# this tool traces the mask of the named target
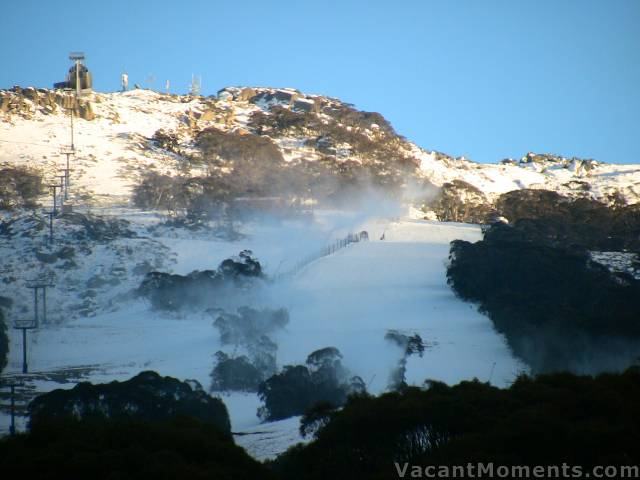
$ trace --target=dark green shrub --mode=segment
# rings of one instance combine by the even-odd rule
[[[521,228],[523,219],[514,226],[496,224],[485,233],[484,240],[473,244],[458,240],[451,243],[450,262],[447,273],[448,282],[462,299],[479,303],[481,311],[486,312],[499,332],[504,333],[512,350],[537,372],[566,370],[578,373],[594,373],[628,368],[640,355],[640,321],[637,314],[640,304],[640,282],[629,275],[612,273],[605,267],[590,260],[587,252],[573,246],[563,248],[542,243],[531,243],[528,228]]]
[[[22,476],[35,479],[73,479],[90,478],[96,480],[131,479],[222,479],[237,480],[273,478],[273,474],[233,443],[231,436],[212,425],[189,418],[182,417],[171,420],[142,422],[130,420],[57,420],[40,423],[28,433],[0,439],[0,462],[4,477],[11,478]]]
[[[259,385],[258,394],[264,404],[258,411],[258,416],[264,420],[278,420],[297,415],[301,415],[318,403],[325,403],[337,408],[345,403],[348,395],[354,393],[362,393],[366,390],[365,385],[360,377],[350,377],[350,373],[341,363],[342,354],[334,347],[328,347],[312,353],[308,356],[306,365],[285,366],[281,373],[274,375]]]
[[[174,378],[161,376],[155,372],[148,371],[141,373],[127,381],[93,385],[87,382],[81,382],[70,390],[56,390],[36,397],[28,406],[31,428],[38,428],[38,424],[61,420],[105,420],[163,421],[182,416],[192,417],[202,422],[213,425],[221,432],[230,435],[230,422],[226,407],[220,399],[209,396],[196,381],[182,382]]]
[[[42,177],[38,172],[24,167],[5,167],[0,169],[0,210],[9,210],[22,207],[31,208],[35,208],[37,198],[45,193]]]
[[[138,295],[147,298],[154,308],[162,310],[178,310],[184,308],[196,309],[220,306],[227,297],[231,290],[236,292],[251,286],[255,280],[263,277],[262,269],[260,263],[252,256],[252,252],[244,250],[240,253],[238,257],[224,260],[216,270],[193,271],[186,276],[153,271],[147,274],[137,290]]]
[[[293,447],[271,464],[283,479],[317,479],[342,478],[371,480],[400,477],[396,465],[401,469],[408,463],[410,468],[405,478],[413,478],[411,466],[464,466],[478,462],[520,466],[551,465],[560,466],[564,463],[587,468],[597,465],[637,465],[640,461],[640,371],[635,367],[621,374],[605,374],[594,378],[562,374],[545,375],[533,378],[520,376],[509,389],[499,389],[477,381],[466,381],[453,386],[431,381],[424,390],[413,387],[375,397],[360,395],[351,397],[341,410],[320,414],[328,418],[316,433],[316,439],[309,444]]]
[[[210,376],[212,380],[210,391],[233,391],[256,392],[260,384],[264,379],[262,372],[252,364],[250,360],[245,356],[240,356],[235,358],[231,358],[223,352],[219,351],[216,354],[216,364]]]

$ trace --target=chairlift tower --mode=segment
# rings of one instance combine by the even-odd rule
[[[81,87],[80,80],[80,67],[82,63],[85,59],[85,55],[84,52],[70,52],[69,57],[75,64],[75,73],[76,99],[80,96]]]
[[[77,101],[77,96],[75,100],[74,100],[72,96],[70,96],[71,100],[71,108],[69,109],[70,113],[70,149],[72,152],[75,151],[74,138],[74,119],[75,109]]]
[[[53,218],[56,214],[56,212],[52,211],[44,211],[44,215],[45,214],[49,216],[49,232],[48,243],[50,248],[52,248],[54,239],[53,232]]]
[[[58,193],[58,189],[62,189],[63,188],[63,184],[62,183],[58,184],[50,184],[47,186],[53,190],[53,206],[52,210],[54,215],[57,215],[58,211],[58,205],[57,201]],[[64,178],[64,176],[61,177]]]
[[[73,145],[69,148],[63,148],[61,151],[62,154],[66,156],[66,167],[67,168],[63,169],[64,173],[64,200],[68,201],[69,197],[70,183],[70,156],[75,154],[75,149]]]
[[[6,387],[10,389],[10,413],[11,421],[9,429],[10,436],[14,436],[16,432],[15,423],[15,388],[23,386],[22,384],[13,382],[0,382],[0,387]]]
[[[62,175],[56,175],[55,177],[59,179],[60,195],[60,203],[61,207],[63,205],[63,201],[65,197],[66,183],[66,175],[64,174]]]
[[[34,290],[34,322],[35,328],[39,328],[40,324],[40,317],[39,294],[41,291],[42,307],[42,318],[43,324],[47,322],[47,288],[52,288],[55,286],[50,276],[44,276],[44,277],[26,281],[26,287]]]
[[[27,351],[27,330],[32,330],[37,328],[35,322],[32,320],[19,320],[14,322],[13,328],[22,331],[23,347],[23,363],[22,374],[28,374]]]

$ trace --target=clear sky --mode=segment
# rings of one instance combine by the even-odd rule
[[[15,85],[47,87],[63,79],[70,64],[67,57],[71,50],[85,51],[97,91],[117,91],[123,69],[129,74],[130,82],[145,85],[151,76],[156,77],[152,88],[161,89],[168,78],[175,93],[187,92],[192,73],[202,76],[203,93],[209,95],[228,85],[295,87],[302,91],[337,97],[361,109],[381,112],[399,132],[422,147],[489,163],[508,157],[518,158],[530,150],[623,163],[640,163],[640,0],[550,0],[332,1],[222,1],[139,1],[3,0],[0,34],[0,89]]]

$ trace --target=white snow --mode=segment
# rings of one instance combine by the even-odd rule
[[[411,207],[408,216],[378,198],[361,203],[374,208],[375,212],[315,211],[313,221],[278,221],[238,225],[242,238],[233,242],[162,228],[153,236],[146,229],[161,220],[156,214],[112,206],[128,206],[133,185],[145,171],[174,174],[180,170],[176,156],[153,146],[149,139],[159,129],[179,134],[183,148],[192,149],[196,131],[211,125],[227,130],[246,129],[251,114],[263,106],[232,99],[239,89],[230,89],[218,99],[165,95],[146,90],[90,95],[97,119],[75,121],[77,157],[73,159],[71,179],[76,211],[91,208],[98,212],[128,218],[141,239],[122,239],[96,247],[90,255],[78,256],[78,269],[58,273],[59,285],[49,299],[55,322],[29,334],[30,384],[38,392],[71,387],[80,379],[101,382],[126,379],[146,369],[183,379],[196,379],[207,389],[216,351],[221,349],[211,314],[160,314],[141,301],[118,300],[139,282],[132,269],[144,260],[163,270],[181,274],[215,267],[224,259],[250,248],[271,276],[290,270],[297,262],[350,232],[368,231],[371,242],[358,243],[308,264],[297,276],[247,293],[246,305],[288,308],[291,322],[277,335],[279,365],[303,363],[311,351],[333,345],[343,353],[345,366],[363,378],[372,394],[386,391],[389,374],[402,354],[383,338],[389,328],[420,334],[429,346],[423,357],[409,357],[406,381],[419,386],[428,378],[454,383],[473,377],[506,387],[526,367],[512,356],[503,337],[494,332],[491,322],[472,305],[458,300],[446,283],[446,263],[451,239],[479,240],[481,236],[479,226],[418,220],[425,214]],[[569,195],[588,195],[601,200],[618,191],[632,204],[640,200],[640,166],[595,164],[565,159],[555,162],[515,162],[508,164],[477,164],[463,158],[455,159],[402,142],[398,146],[416,159],[421,176],[437,186],[459,179],[478,187],[490,201],[503,193],[520,188],[545,188]],[[66,159],[59,149],[69,144],[69,118],[60,108],[56,114],[33,113],[32,119],[6,114],[0,124],[0,164],[22,164],[41,169],[49,181],[60,172]],[[300,440],[297,418],[262,424],[255,414],[260,402],[256,395],[236,393],[222,396],[229,409],[236,441],[258,459],[272,458]],[[116,267],[119,286],[98,291],[94,317],[68,319],[61,316],[85,289],[86,282],[94,276],[105,276]],[[25,279],[41,265],[31,255],[42,238],[31,244],[25,239],[18,248],[7,242],[1,243],[2,267]],[[318,159],[321,155],[300,137],[280,137],[276,142],[287,162]],[[637,258],[625,253],[593,252],[592,258],[616,270],[637,274]],[[21,367],[21,337],[12,329],[8,374],[19,374]],[[364,158],[350,157],[350,144],[340,144],[337,154],[341,159],[363,162]],[[29,291],[12,295],[28,313]],[[194,120],[214,105],[214,120]],[[8,415],[0,415],[0,434],[8,429]],[[25,429],[25,418],[18,417],[18,428]],[[108,299],[117,305],[104,308]]]
[[[505,387],[525,367],[511,356],[503,338],[494,331],[488,318],[478,313],[473,306],[458,300],[446,284],[445,267],[450,241],[457,238],[474,241],[482,237],[478,226],[404,219],[393,221],[377,218],[368,219],[339,212],[316,212],[320,221],[311,226],[298,223],[248,226],[251,236],[236,242],[182,238],[154,238],[176,253],[175,272],[186,273],[194,269],[213,268],[223,259],[249,246],[259,259],[266,259],[268,272],[275,273],[285,262],[296,260],[347,231],[367,230],[372,241],[354,244],[330,256],[318,259],[289,281],[266,286],[257,295],[247,298],[247,304],[289,308],[290,322],[284,331],[274,336],[279,345],[278,360],[279,365],[303,363],[310,351],[327,346],[335,346],[343,353],[345,366],[365,380],[370,391],[377,394],[385,391],[389,374],[401,354],[383,338],[388,328],[417,333],[430,345],[423,358],[411,357],[408,362],[407,381],[420,386],[427,377],[453,383],[475,377],[487,382],[495,363],[492,383]],[[36,372],[53,372],[86,368],[85,378],[94,382],[126,379],[143,370],[152,370],[181,379],[196,379],[207,389],[215,352],[220,348],[217,332],[212,326],[213,317],[203,314],[164,315],[153,311],[144,302],[130,301],[116,311],[43,328],[31,334],[29,341],[30,370]],[[255,414],[260,402],[253,394],[231,394],[222,397],[229,409],[237,442],[258,459],[271,458],[300,441],[297,418],[262,425]],[[19,336],[12,330],[8,373],[19,373],[21,366],[21,345]],[[33,382],[38,391],[72,387],[73,383],[60,384],[54,379],[40,378]],[[8,429],[8,417],[1,416],[0,429]]]
[[[269,107],[233,99],[231,93],[238,93],[239,89],[229,88],[217,99],[162,94],[142,89],[112,93],[92,93],[86,98],[92,102],[96,117],[93,121],[75,120],[75,143],[79,153],[72,161],[72,182],[77,200],[82,194],[82,204],[128,204],[132,187],[144,172],[153,171],[160,173],[177,174],[180,170],[176,156],[151,146],[149,139],[159,129],[178,133],[186,151],[193,147],[194,136],[197,131],[212,125],[225,130],[246,129],[251,113]],[[607,195],[619,191],[631,204],[640,201],[640,166],[595,164],[589,172],[580,161],[564,159],[559,163],[477,164],[463,158],[446,158],[425,150],[407,141],[400,147],[416,159],[420,174],[437,186],[455,179],[463,180],[482,190],[489,199],[511,190],[523,188],[545,188],[571,195],[589,195],[598,199],[606,199]],[[36,110],[31,119],[5,114],[0,125],[0,164],[22,164],[42,169],[48,180],[53,181],[64,165],[66,157],[59,151],[70,144],[70,118],[61,108],[49,115]],[[289,162],[299,159],[312,160],[321,157],[315,150],[304,145],[305,137],[277,139],[285,160]],[[193,116],[206,110],[214,104],[218,112],[229,112],[225,120],[197,120],[197,128],[192,129]],[[351,155],[349,145],[343,145],[341,158],[359,162],[364,159]],[[578,183],[572,186],[570,182],[588,182],[590,190],[585,192]],[[313,101],[315,96],[301,94],[297,101]],[[279,89],[261,88],[255,91],[276,93]],[[191,174],[201,173],[195,167]]]

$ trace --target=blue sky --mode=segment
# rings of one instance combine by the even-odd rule
[[[69,66],[68,53],[73,50],[85,50],[97,91],[117,91],[122,70],[126,69],[132,83],[144,84],[153,75],[157,90],[169,79],[174,92],[186,92],[193,72],[202,76],[203,93],[209,95],[228,85],[287,86],[341,98],[363,110],[378,111],[391,121],[398,132],[421,146],[486,163],[535,151],[590,158],[609,162],[640,163],[640,0],[551,0],[333,1],[133,1],[86,2],[25,0],[3,4],[3,27],[0,31],[0,89],[14,85],[47,87],[63,78]]]

